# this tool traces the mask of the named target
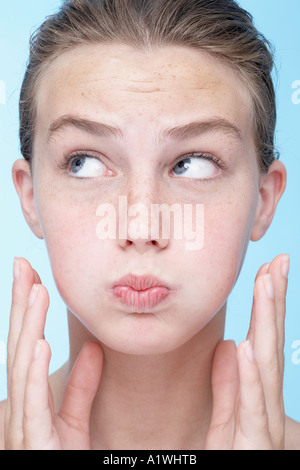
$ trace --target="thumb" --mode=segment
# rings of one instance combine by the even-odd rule
[[[70,426],[85,433],[89,433],[89,421],[92,404],[100,381],[103,363],[103,353],[100,345],[94,342],[88,342],[83,347],[79,354],[68,381],[62,405],[58,415]]]

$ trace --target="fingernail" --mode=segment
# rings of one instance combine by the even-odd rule
[[[290,263],[290,257],[291,256],[287,255],[282,258],[281,267],[282,275],[287,278],[289,273]]]
[[[34,359],[38,359],[39,356],[41,351],[41,341],[39,340],[37,340],[36,343],[34,350],[33,357]]]
[[[13,275],[14,281],[17,281],[19,279],[20,273],[20,263],[18,259],[16,258],[14,258],[13,269]]]
[[[246,342],[245,340],[245,345],[244,349],[247,359],[251,362],[255,361],[254,360],[254,354],[252,346],[250,341],[248,339]]]
[[[28,300],[28,307],[31,307],[34,303],[36,299],[38,291],[38,288],[36,284],[35,283],[32,287]]]
[[[272,279],[270,274],[266,274],[268,275],[264,275],[263,281],[264,279],[264,284],[265,290],[269,298],[274,299],[274,291]]]

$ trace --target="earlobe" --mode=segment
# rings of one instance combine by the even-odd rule
[[[14,164],[12,170],[12,174],[14,185],[18,194],[24,216],[29,226],[33,232],[38,238],[43,239],[43,234],[40,225],[35,206],[34,196],[32,175],[30,166],[29,162],[23,159],[18,159]]]
[[[267,174],[262,175],[260,183],[259,198],[255,217],[251,237],[251,241],[257,241],[262,238],[270,226],[272,221],[278,204],[285,190],[287,177],[286,169],[282,162],[275,160],[271,165]]]

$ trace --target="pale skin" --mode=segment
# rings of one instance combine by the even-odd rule
[[[47,290],[27,260],[19,258],[15,263],[11,319],[8,346],[8,399],[0,405],[4,424],[2,447],[8,449],[270,449],[296,448],[300,441],[298,424],[285,418],[282,393],[285,302],[290,257],[282,254],[260,268],[254,284],[254,299],[248,336],[238,347],[223,338],[227,298],[240,272],[249,240],[258,241],[269,227],[286,184],[286,172],[282,162],[274,161],[267,174],[260,174],[255,149],[251,99],[238,77],[227,66],[194,50],[166,47],[145,54],[120,45],[87,45],[63,54],[50,65],[38,90],[37,125],[35,134],[32,170],[25,160],[16,160],[13,169],[13,177],[26,220],[37,237],[45,239],[56,284],[67,306],[70,330],[70,359],[64,367],[48,379],[51,348],[43,336],[49,300]],[[120,195],[128,196],[128,203],[205,204],[205,242],[202,251],[189,252],[184,249],[184,240],[145,239],[100,240],[95,236],[97,207],[101,202],[116,204]],[[174,286],[175,296],[148,314],[138,314],[122,307],[108,294],[108,284],[128,273],[157,275]],[[192,153],[213,156],[216,162],[206,160],[205,175],[191,167],[191,172],[177,178],[172,172],[177,162]],[[198,126],[198,132],[180,139],[158,139],[158,132],[197,121],[207,125]],[[74,118],[95,123],[104,122],[122,130],[123,138],[99,135],[99,126],[74,126]],[[78,177],[71,166],[62,166],[64,156],[79,156],[80,152],[88,156],[87,165]],[[62,118],[71,115],[73,122],[61,127]]]

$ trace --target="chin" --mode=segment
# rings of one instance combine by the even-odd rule
[[[152,319],[145,316],[148,314],[143,314],[145,318],[140,318],[138,327],[133,325],[125,330],[120,329],[119,331],[114,330],[113,334],[107,335],[101,335],[100,342],[103,346],[120,353],[124,354],[145,356],[167,354],[179,348],[186,342],[186,338],[178,337],[175,332],[170,331],[171,329],[160,325],[160,328],[154,328],[146,324],[151,323]]]

